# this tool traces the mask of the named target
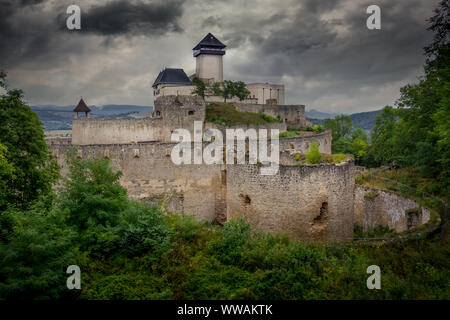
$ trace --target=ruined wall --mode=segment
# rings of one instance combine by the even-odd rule
[[[72,133],[72,143],[76,145],[87,145],[96,144],[100,145],[109,144],[124,144],[155,141],[170,142],[171,132],[180,128],[189,129],[193,134],[193,124],[195,120],[204,121],[205,115],[205,104],[203,100],[195,96],[164,96],[155,100],[155,109],[152,117],[141,119],[128,119],[124,118],[106,119],[85,118],[73,120]]]
[[[259,137],[259,129],[266,129],[267,131],[267,136],[270,137],[271,131],[273,129],[278,129],[280,134],[281,133],[285,131],[286,131],[286,124],[284,123],[271,123],[259,125],[251,124],[242,124],[230,126],[220,125],[222,124],[210,123],[209,122],[204,124],[204,130],[211,129],[219,129],[222,133],[225,140],[226,134],[225,136],[226,130],[227,129],[243,129],[244,131],[250,129],[255,129]]]
[[[427,223],[430,218],[430,212],[426,209],[422,207],[414,201],[392,193],[366,187],[356,186],[354,193],[354,216],[355,224],[363,229],[363,231],[369,231],[379,227],[387,226],[397,232],[402,232],[416,226]]]
[[[153,203],[163,201],[169,209],[182,214],[191,215],[200,220],[214,221],[217,215],[225,216],[225,212],[222,187],[223,177],[220,165],[174,165],[169,154],[175,144],[155,143],[139,143],[134,145],[126,144],[96,145],[85,145],[79,146],[78,156],[85,158],[111,158],[113,166],[122,171],[121,184],[128,190],[128,194],[133,198]],[[74,146],[51,144],[50,148],[63,168],[63,175],[67,171],[65,167],[65,151],[73,148]]]
[[[341,241],[350,240],[353,235],[353,210],[354,164],[350,162],[337,165],[286,166],[280,165],[278,175],[268,176],[260,175],[258,165],[227,165],[227,219],[235,218],[240,216],[245,217],[254,230],[278,233],[286,233],[294,239],[322,241]]]
[[[262,112],[275,118],[279,116],[282,121],[290,128],[301,129],[306,127],[305,105],[283,105],[255,104],[233,103],[237,110],[242,111],[257,113]]]
[[[320,152],[326,154],[332,154],[331,148],[332,140],[332,136],[331,131],[325,131],[319,134],[315,134],[312,132],[305,135],[291,138],[280,138],[280,150],[290,150],[288,149],[299,151],[303,153],[307,153],[310,149],[312,143],[315,142],[317,143]]]

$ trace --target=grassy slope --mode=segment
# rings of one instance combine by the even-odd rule
[[[208,103],[206,107],[206,114],[205,121],[215,123],[226,125],[249,124],[264,124],[276,122],[280,122],[278,120],[272,117],[259,113],[242,112],[237,110],[233,105],[226,103],[213,102],[215,103]]]

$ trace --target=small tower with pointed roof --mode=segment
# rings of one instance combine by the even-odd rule
[[[73,111],[74,113],[74,118],[77,119],[78,117],[78,113],[80,112],[84,112],[86,116],[86,118],[89,118],[89,114],[91,111],[89,107],[86,104],[82,98],[81,98],[78,104]]]
[[[209,32],[193,49],[193,55],[196,59],[196,76],[201,79],[210,83],[223,81],[223,63],[222,56],[225,55],[225,45],[221,42],[213,35]]]

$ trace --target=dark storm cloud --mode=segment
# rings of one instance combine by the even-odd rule
[[[251,42],[251,60],[244,60],[239,64],[234,65],[233,72],[238,75],[251,74],[255,78],[279,82],[287,75],[294,83],[287,83],[287,94],[297,100],[299,95],[307,99],[317,97],[336,94],[345,94],[350,97],[359,94],[362,87],[371,87],[376,90],[383,85],[400,81],[410,81],[414,74],[418,76],[424,61],[423,48],[431,39],[431,34],[426,30],[427,26],[426,20],[430,17],[437,1],[412,0],[408,1],[376,1],[382,11],[382,30],[368,30],[366,26],[367,13],[366,9],[374,1],[351,1],[351,6],[341,7],[346,1],[318,1],[308,0],[290,8],[290,17],[282,20],[277,17],[273,19],[262,19],[257,22],[251,21],[247,24],[245,17],[241,18],[242,24],[234,29],[229,25],[225,25],[224,39],[233,39],[238,45]],[[265,28],[266,32],[260,32],[256,39],[253,29]],[[308,89],[305,82],[315,83],[318,89]],[[344,13],[336,17],[332,13],[340,10]],[[303,85],[297,87],[296,83]]]
[[[45,0],[23,0],[19,1],[13,0],[2,0],[0,4],[0,67],[4,68],[9,65],[10,61],[16,60],[20,57],[28,58],[30,52],[40,52],[46,49],[49,40],[46,34],[46,27],[38,23],[38,15],[30,17],[28,21],[16,16],[21,12],[27,11],[32,7],[39,7]]]
[[[184,0],[171,0],[147,2],[139,1],[132,2],[125,0],[117,0],[101,5],[96,5],[86,10],[82,10],[82,31],[84,32],[110,36],[112,35],[131,34],[142,34],[150,36],[157,36],[171,32],[181,32],[182,30],[177,20],[182,16],[183,11],[182,6]],[[65,16],[63,16],[63,25],[65,28]]]
[[[410,72],[410,65],[422,62],[422,55],[421,46],[426,44],[431,35],[425,30],[425,16],[418,20],[413,9],[420,7],[421,1],[415,0],[406,2],[383,1],[381,5],[382,9],[382,30],[374,31],[366,29],[366,20],[368,16],[365,11],[368,5],[368,1],[355,4],[352,11],[347,13],[342,19],[321,20],[321,15],[327,13],[331,10],[336,8],[338,1],[307,1],[297,9],[295,15],[289,23],[280,28],[275,28],[266,37],[255,39],[252,33],[246,34],[239,32],[226,34],[225,37],[232,39],[235,37],[253,42],[254,48],[262,60],[267,60],[266,69],[260,69],[262,73],[281,76],[285,74],[293,75],[312,76],[326,75],[333,73],[337,76],[349,75],[378,74],[397,72],[400,77],[406,72]],[[349,30],[347,34],[339,37],[337,27],[343,26]]]
[[[279,0],[226,0],[99,0],[0,0],[0,68],[9,71],[12,79],[29,94],[30,101],[37,100],[41,103],[54,103],[71,97],[89,93],[96,101],[148,104],[150,83],[163,66],[172,66],[193,70],[195,63],[190,49],[210,31],[227,45],[227,54],[223,60],[226,79],[260,82],[284,83],[286,87],[286,102],[291,103],[302,103],[325,111],[346,112],[372,107],[380,107],[395,100],[401,86],[416,79],[420,74],[424,59],[422,48],[431,42],[432,34],[426,31],[428,20],[439,0]],[[70,3],[81,6],[81,31],[69,31],[65,28],[67,7]],[[368,30],[366,26],[367,7],[373,3],[381,6],[382,30]]]
[[[178,22],[183,12],[182,5],[184,0],[154,1],[150,2],[138,1],[111,1],[87,7],[81,6],[81,19],[82,29],[78,31],[70,31],[66,29],[67,7],[74,1],[26,0],[0,0],[0,68],[8,70],[18,64],[27,63],[45,67],[46,62],[53,65],[59,61],[63,61],[67,55],[79,55],[90,49],[91,42],[85,41],[84,36],[95,34],[106,37],[100,44],[109,44],[114,43],[114,36],[141,34],[150,38],[160,37],[170,32],[182,32]]]

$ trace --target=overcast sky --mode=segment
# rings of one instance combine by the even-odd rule
[[[210,31],[228,47],[224,58],[224,79],[251,82],[267,82],[286,85],[286,104],[305,104],[307,109],[315,109],[326,112],[349,113],[375,110],[398,100],[400,87],[415,81],[421,75],[424,61],[422,48],[430,42],[432,37],[426,23],[438,1],[433,0],[212,0],[112,1],[98,0],[0,0],[0,69],[7,71],[9,86],[24,89],[26,100],[32,105],[52,104],[59,105],[74,105],[82,95],[88,105],[121,104],[153,105],[151,86],[159,71],[165,67],[181,67],[189,75],[195,72],[195,62],[191,49]],[[69,31],[66,27],[66,9],[71,3],[81,6],[81,31]],[[380,5],[382,13],[381,30],[368,30],[366,26],[367,7],[372,4]]]

